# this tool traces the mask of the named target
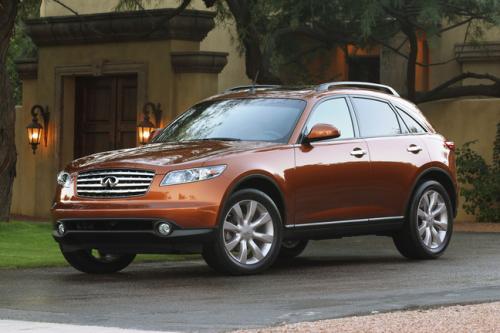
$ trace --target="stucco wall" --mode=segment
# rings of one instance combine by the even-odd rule
[[[493,75],[500,76],[500,66],[497,59],[496,61],[483,62],[483,61],[468,62],[461,64],[456,61],[452,61],[446,64],[432,67],[430,71],[430,88],[434,87],[463,72],[488,73]],[[464,25],[447,31],[442,34],[440,38],[436,37],[429,40],[430,56],[430,63],[436,63],[445,62],[455,57],[455,45],[463,43],[467,25]],[[486,42],[496,42],[500,41],[500,28],[488,28],[479,40]],[[469,79],[463,81],[463,85],[483,83],[488,84],[492,82],[481,80]],[[466,42],[471,42],[470,37]]]
[[[426,103],[419,105],[420,108],[438,132],[442,134],[448,139],[454,141],[458,148],[468,141],[479,140],[472,148],[489,162],[492,160],[493,144],[496,134],[496,125],[500,120],[500,99],[490,98],[466,98],[457,100],[445,100]],[[460,208],[457,220],[475,220],[474,216],[469,216]]]
[[[434,64],[443,63],[429,68],[429,90],[456,76],[464,72],[487,73],[500,77],[500,63],[498,58],[478,61],[472,61],[468,60],[462,63],[455,59],[455,44],[463,44],[466,31],[466,25],[465,25],[443,32],[440,37],[432,37],[428,39],[429,55],[429,63]],[[399,91],[406,92],[405,72],[406,74],[406,59],[387,48],[382,48],[381,55],[381,82],[391,85]],[[484,30],[484,35],[477,40],[480,42],[500,42],[500,28],[489,28]],[[457,85],[486,84],[492,84],[489,80],[466,79]],[[399,47],[405,38],[402,34],[398,34],[390,44],[394,47]],[[400,51],[406,54],[409,52],[408,42],[401,47]],[[466,43],[471,42],[470,36]]]
[[[228,52],[229,54],[227,58],[228,62],[221,73],[219,74],[218,87],[219,92],[230,87],[252,83],[245,75],[245,63],[244,59],[238,50],[237,43],[234,39],[235,27],[233,23],[229,22],[222,24],[217,22],[216,26],[200,44],[199,49],[203,51],[207,51]],[[118,3],[118,0],[109,0],[105,1],[99,0],[64,0],[65,4],[80,14],[101,13],[114,11]],[[52,0],[43,0],[41,6],[41,16],[55,16],[74,15],[70,11]],[[144,6],[149,9],[158,8],[167,8],[176,7],[181,3],[177,0],[155,0],[153,1],[145,1]],[[201,0],[194,0],[189,8],[201,10],[208,10]]]

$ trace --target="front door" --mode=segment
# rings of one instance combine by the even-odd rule
[[[324,123],[332,125],[338,128],[341,134],[339,138],[299,146],[295,148],[296,167],[294,171],[293,184],[296,196],[295,225],[340,222],[347,220],[364,219],[370,217],[371,207],[370,208],[371,194],[369,187],[370,175],[370,161],[367,143],[362,139],[356,138],[351,114],[346,98],[334,98],[321,102],[316,106],[309,118],[304,132],[307,133],[315,124]]]
[[[89,155],[94,153],[136,146],[137,102],[137,78],[134,74],[125,76],[85,77],[76,79],[75,134],[75,158]]]

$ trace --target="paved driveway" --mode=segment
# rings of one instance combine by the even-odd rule
[[[444,257],[438,260],[417,262],[408,261],[399,256],[388,237],[358,237],[312,243],[303,255],[288,265],[278,265],[263,275],[244,277],[229,277],[217,275],[201,262],[141,264],[133,265],[122,273],[110,276],[91,276],[77,273],[69,268],[35,269],[11,271],[0,271],[0,319],[29,320],[154,330],[211,331],[223,331],[235,328],[249,328],[273,325],[280,323],[340,317],[349,315],[433,305],[500,300],[500,234],[463,234],[457,233]]]

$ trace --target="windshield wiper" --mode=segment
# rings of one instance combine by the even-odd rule
[[[209,137],[211,138],[207,138],[199,139],[202,141],[242,141],[242,140],[237,138],[223,137]]]

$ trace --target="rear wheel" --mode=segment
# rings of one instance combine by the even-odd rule
[[[205,245],[203,251],[203,257],[209,266],[222,273],[237,275],[258,273],[266,269],[276,260],[281,243],[282,225],[279,211],[271,198],[261,191],[250,189],[245,189],[232,194],[225,206],[214,242]]]
[[[416,191],[411,203],[407,218],[403,229],[393,236],[394,243],[401,254],[407,258],[416,259],[433,259],[438,257],[443,254],[449,244],[451,238],[453,226],[453,215],[451,201],[447,192],[441,184],[435,181],[426,181],[420,185]]]
[[[136,255],[134,254],[107,254],[97,250],[80,250],[68,252],[61,249],[61,251],[67,262],[76,269],[82,272],[92,274],[108,274],[120,271],[128,266],[134,259]]]
[[[308,240],[286,240],[288,241],[283,241],[281,246],[279,255],[279,259],[283,260],[292,259],[300,255],[305,249],[308,243]]]

